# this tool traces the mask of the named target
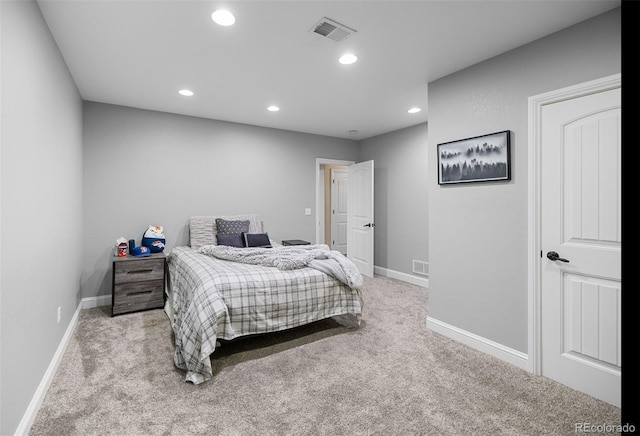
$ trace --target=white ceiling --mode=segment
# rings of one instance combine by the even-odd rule
[[[351,139],[362,139],[424,122],[427,118],[427,83],[454,72],[619,6],[621,1],[615,0],[405,1],[224,1],[110,0],[39,0],[38,4],[84,100],[106,103]],[[327,17],[358,31],[340,42],[329,40],[310,31],[322,17]],[[211,20],[211,13],[220,6],[229,9],[237,17],[234,27],[220,27]],[[345,66],[336,61],[345,52],[352,52],[360,58],[356,64]],[[177,93],[184,87],[196,93],[190,98]],[[415,105],[424,109],[416,114],[408,114],[407,110]],[[280,112],[267,112],[266,107],[272,104],[280,106]]]

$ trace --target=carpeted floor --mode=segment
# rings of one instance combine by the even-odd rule
[[[197,386],[184,382],[184,374],[173,365],[172,333],[167,316],[160,309],[110,318],[110,308],[85,310],[29,435],[297,435],[575,435],[576,423],[619,424],[621,410],[540,376],[532,374],[425,329],[427,289],[379,276],[365,280],[363,324],[357,329],[347,328],[332,319],[288,331],[227,342],[213,354],[214,379]]]

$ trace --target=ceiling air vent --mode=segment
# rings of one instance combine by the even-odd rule
[[[335,41],[340,41],[346,38],[357,31],[325,17],[312,27],[311,31],[323,37],[331,39]]]

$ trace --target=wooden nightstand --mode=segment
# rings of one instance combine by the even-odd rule
[[[112,268],[112,316],[125,313],[149,309],[162,308],[164,304],[165,272],[165,253],[155,253],[147,257],[137,257],[129,255],[121,258],[114,256]]]

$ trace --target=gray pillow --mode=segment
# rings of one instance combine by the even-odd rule
[[[240,234],[244,233],[249,232],[249,220],[242,220],[234,221],[218,218],[216,220],[217,234]]]
[[[237,234],[217,234],[217,241],[218,245],[231,246],[241,248],[245,247],[245,242],[241,233]]]

